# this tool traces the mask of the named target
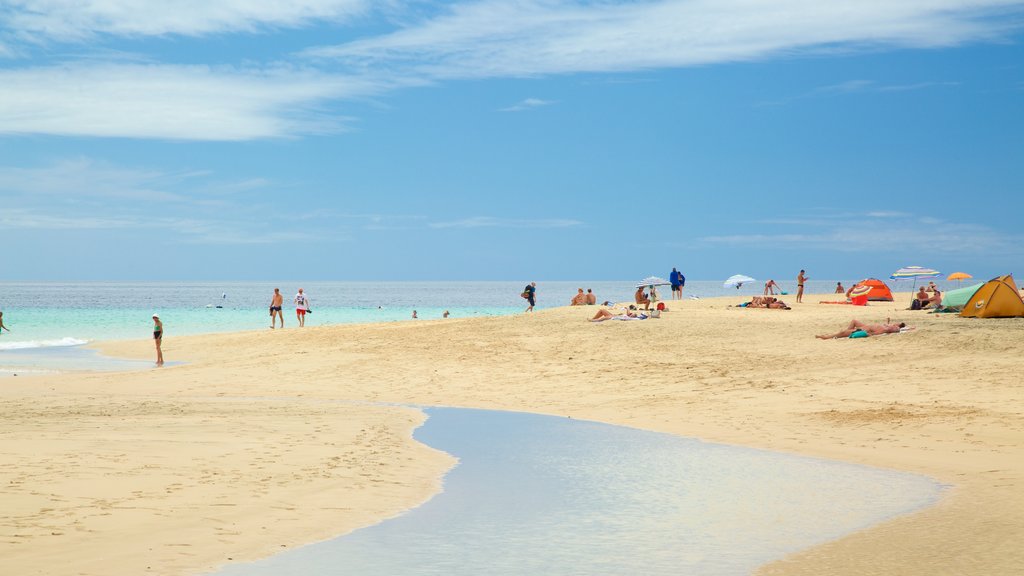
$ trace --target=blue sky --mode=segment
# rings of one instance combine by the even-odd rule
[[[630,279],[680,268],[692,279],[721,279],[736,273],[788,279],[803,267],[816,279],[880,276],[913,264],[989,277],[1010,271],[1024,276],[1024,189],[1024,1],[817,2],[804,0],[520,1],[294,0],[272,3],[225,0],[144,2],[128,0],[0,0],[0,233],[6,280],[529,279]]]

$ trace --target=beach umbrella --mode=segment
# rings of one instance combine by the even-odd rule
[[[670,282],[661,278],[653,276],[649,276],[636,284],[635,287],[637,288],[651,286],[659,286],[670,285]]]
[[[670,282],[659,277],[653,276],[649,276],[636,284],[636,288],[647,287],[651,287],[651,302],[657,302],[657,295],[654,289],[655,286],[659,286],[670,285]]]
[[[950,281],[956,280],[959,287],[963,279],[970,279],[974,277],[969,274],[961,272],[954,272],[947,277],[947,280]]]
[[[916,287],[916,280],[923,278],[932,278],[940,276],[940,272],[936,270],[928,268],[924,268],[919,266],[910,266],[899,269],[889,277],[894,280],[913,279],[913,286],[911,291],[913,300],[913,292]]]
[[[748,276],[742,275],[733,275],[726,280],[723,284],[723,288],[727,288],[734,287],[738,289],[745,283],[753,282],[757,281],[753,278]]]
[[[849,291],[849,295],[852,297],[856,297],[866,295],[872,291],[872,287],[864,284],[859,284]]]

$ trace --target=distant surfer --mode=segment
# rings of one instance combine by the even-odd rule
[[[300,327],[304,327],[304,322],[306,314],[309,309],[310,300],[303,292],[303,288],[299,288],[294,300],[296,307],[296,313],[298,322]]]
[[[162,344],[163,326],[158,314],[153,314],[152,318],[154,322],[153,333],[157,355],[156,362],[156,366],[161,366],[165,363],[162,354]]]
[[[274,329],[276,325],[276,318],[280,318],[281,328],[284,328],[283,314],[282,309],[283,301],[283,297],[280,293],[279,288],[275,288],[269,310],[272,323],[270,327]]]

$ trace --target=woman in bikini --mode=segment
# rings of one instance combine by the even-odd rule
[[[153,333],[157,355],[156,365],[161,367],[164,363],[161,346],[162,342],[163,327],[162,322],[157,314],[153,314],[152,318],[154,322]]]

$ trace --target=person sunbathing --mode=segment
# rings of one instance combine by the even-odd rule
[[[759,308],[782,309],[790,310],[791,308],[782,301],[774,297],[766,296],[758,297],[756,296],[752,298],[751,302],[747,304],[746,308]]]
[[[911,309],[921,309],[927,306],[930,299],[930,295],[926,291],[925,286],[921,286],[919,290],[915,296],[915,300],[912,304]]]
[[[645,310],[649,309],[650,301],[647,294],[644,292],[643,287],[638,287],[635,296],[635,300],[636,304],[644,304]]]
[[[898,333],[905,329],[912,330],[903,323],[896,324],[890,323],[889,319],[883,324],[869,324],[853,319],[846,328],[833,334],[815,335],[819,339],[826,339],[845,338],[859,330],[866,332],[870,336],[894,333]]]
[[[642,319],[646,319],[646,315],[639,315],[633,310],[625,310],[624,314],[613,314],[610,310],[604,309],[599,309],[593,318],[588,321],[593,322],[600,322],[608,320],[621,320]]]
[[[586,295],[582,288],[578,288],[578,292],[572,299],[570,305],[575,306],[586,305],[587,303]]]

